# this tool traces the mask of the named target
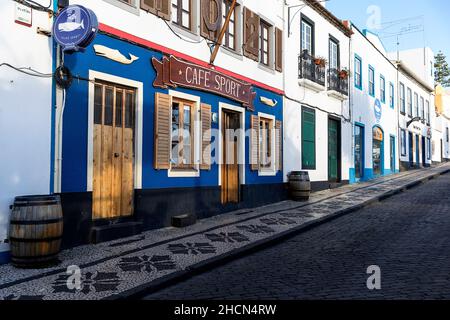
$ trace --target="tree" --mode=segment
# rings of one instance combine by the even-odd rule
[[[436,54],[435,59],[435,65],[434,63],[435,71],[435,81],[440,84],[444,87],[450,87],[450,69],[448,64],[446,60],[446,56],[441,52],[443,51],[440,51]]]

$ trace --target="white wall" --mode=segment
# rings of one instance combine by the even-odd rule
[[[288,172],[302,170],[301,151],[301,115],[302,105],[316,110],[316,170],[308,170],[311,181],[328,181],[328,117],[329,113],[349,119],[348,99],[342,101],[330,96],[327,87],[328,80],[326,80],[325,89],[317,92],[299,84],[298,68],[298,59],[300,52],[300,28],[301,14],[305,15],[315,23],[315,56],[326,57],[329,61],[329,34],[339,41],[340,47],[340,69],[349,68],[349,39],[346,35],[313,9],[307,6],[292,9],[291,16],[296,15],[291,24],[291,33],[288,38],[287,29],[288,10],[286,6],[285,11],[286,22],[285,26],[284,42],[289,44],[284,51],[285,67],[284,71],[285,79],[285,92],[286,96],[284,104],[284,171],[286,180]],[[351,155],[351,124],[342,120],[341,125],[342,165],[341,176],[342,180],[348,180]],[[291,0],[287,2],[287,6],[304,5],[303,1]]]
[[[381,42],[376,35],[367,32],[367,37],[353,25],[352,47],[351,58],[352,56],[351,71],[352,76],[350,86],[352,94],[351,105],[354,122],[364,124],[365,128],[365,168],[369,169],[373,168],[373,127],[377,125],[383,129],[384,135],[384,169],[395,170],[391,167],[390,160],[390,136],[396,136],[396,159],[398,159],[399,151],[399,134],[397,133],[398,121],[397,112],[398,108],[397,89],[397,72],[396,68],[387,58]],[[374,110],[375,98],[381,101],[380,86],[380,75],[384,75],[386,86],[386,103],[381,103],[382,109],[382,114],[381,119],[377,121]],[[355,87],[355,68],[354,64],[355,54],[359,56],[362,60],[362,90]],[[375,69],[375,97],[369,96],[369,64]],[[389,106],[389,85],[391,81],[394,85],[394,110]],[[399,167],[398,160],[396,160],[396,171]],[[354,168],[354,157],[352,157],[352,164]],[[351,143],[354,144],[354,138]]]
[[[199,43],[191,43],[180,39],[169,29],[164,20],[142,10],[138,9],[127,11],[122,8],[127,5],[116,6],[119,0],[79,0],[75,3],[91,8],[96,14],[100,23],[110,26],[133,35],[207,62],[209,62],[211,54],[208,45],[200,35],[199,30],[200,21],[199,14],[199,1],[193,1],[196,14],[195,25],[197,30],[192,33],[181,29],[170,22],[167,23],[182,37],[190,41],[203,41]],[[269,70],[258,63],[245,57],[231,53],[222,47],[215,61],[215,65],[252,79],[262,82],[269,86],[282,89],[282,74],[273,69]],[[239,34],[238,38],[243,39],[243,6],[247,7],[278,28],[283,29],[283,0],[267,0],[263,1],[257,0],[237,0],[240,5]],[[135,6],[139,8],[139,0],[134,0]],[[238,47],[242,49],[242,41]]]
[[[0,163],[0,243],[6,238],[8,221],[10,213],[9,207],[13,202],[14,196],[32,194],[48,194],[50,184],[51,108],[52,82],[51,78],[38,78],[27,76],[4,66],[0,70],[0,148],[1,152]],[[46,13],[33,10],[33,24],[31,28],[14,23],[14,13],[15,1],[0,1],[0,63],[7,63],[20,67],[30,67],[44,73],[52,73],[52,43],[50,38],[36,33],[37,26],[49,30],[51,26],[51,20]],[[7,250],[5,243],[0,245],[0,252]]]
[[[427,48],[420,48],[405,50],[399,52],[399,60],[407,64],[409,68],[413,70],[419,78],[420,77],[423,81],[425,81],[430,87],[434,87],[434,54],[430,48],[426,47]],[[397,53],[390,53],[391,58],[397,60]],[[432,69],[431,64],[433,64],[433,68]]]

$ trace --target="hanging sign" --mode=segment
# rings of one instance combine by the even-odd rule
[[[94,39],[98,31],[99,26],[97,17],[93,11],[82,6],[78,5],[70,5],[61,11],[56,18],[53,28],[53,33],[55,41],[62,46],[64,51],[83,51]]]
[[[375,99],[374,107],[374,111],[375,117],[378,123],[381,119],[382,115],[382,108],[381,103],[379,99]]]
[[[29,7],[18,3],[15,3],[15,22],[22,25],[29,27],[33,26],[32,25],[32,8]]]
[[[173,56],[168,57],[163,57],[162,62],[155,58],[152,59],[152,63],[157,73],[156,79],[153,84],[155,87],[164,88],[179,86],[201,90],[217,94],[242,103],[244,107],[252,111],[254,110],[254,100],[256,95],[251,84],[243,82],[222,73],[204,67],[179,60]]]

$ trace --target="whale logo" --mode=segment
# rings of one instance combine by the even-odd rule
[[[84,25],[84,21],[83,19],[80,23],[72,22],[67,22],[59,24],[58,29],[62,32],[71,32],[80,29],[85,29]]]
[[[130,58],[129,59],[122,54],[119,50],[109,48],[105,46],[101,45],[94,45],[94,50],[96,54],[96,55],[101,56],[120,63],[129,65],[140,58],[134,55],[130,54],[129,53]]]

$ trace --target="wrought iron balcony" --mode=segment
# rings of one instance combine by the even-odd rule
[[[348,95],[349,87],[348,89],[349,81],[349,77],[348,72],[345,77],[341,76],[341,71],[336,69],[329,69],[328,72],[328,90],[333,90],[338,92],[344,95],[348,96]]]
[[[299,79],[306,79],[314,82],[323,86],[325,86],[325,66],[316,64],[313,56],[309,55],[306,49],[299,57]]]

